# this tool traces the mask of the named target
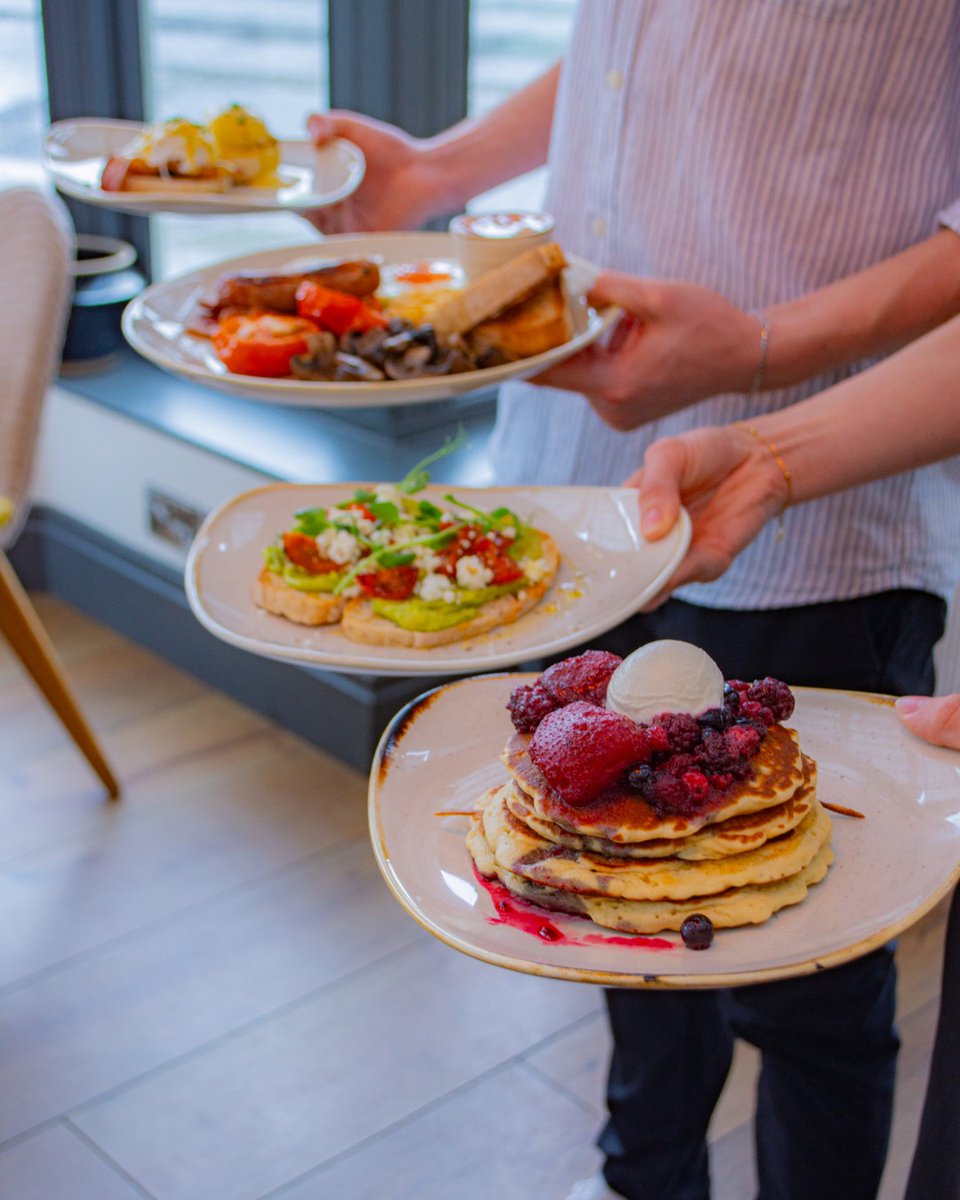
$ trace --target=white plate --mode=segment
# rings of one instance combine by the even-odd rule
[[[381,233],[358,236],[334,236],[306,246],[273,250],[237,258],[150,286],[127,306],[121,327],[130,345],[145,357],[170,372],[221,391],[263,401],[292,405],[344,408],[410,404],[442,399],[498,384],[507,379],[528,376],[577,352],[596,338],[612,322],[616,309],[599,314],[587,305],[585,295],[596,276],[596,267],[572,257],[566,274],[574,321],[574,337],[559,348],[503,366],[433,378],[365,383],[336,383],[290,379],[273,379],[231,374],[217,357],[209,340],[186,332],[201,300],[213,297],[222,276],[250,270],[271,273],[299,270],[330,258],[372,257],[386,264],[455,258],[451,237],[442,233]]]
[[[257,608],[252,601],[252,587],[261,568],[263,551],[282,531],[291,527],[295,511],[308,506],[329,506],[351,497],[359,483],[328,485],[276,484],[244,493],[217,509],[202,525],[188,555],[185,580],[190,606],[203,625],[222,640],[260,655],[299,662],[334,671],[388,675],[455,674],[509,666],[565,650],[615,626],[632,614],[663,585],[684,555],[691,533],[686,512],[667,538],[648,544],[638,532],[636,492],[629,489],[528,487],[479,489],[433,485],[416,494],[438,502],[449,491],[477,508],[491,509],[505,503],[523,519],[554,536],[563,559],[552,589],[538,606],[511,625],[479,637],[429,649],[370,646],[350,641],[334,626],[307,628]]]
[[[99,185],[106,158],[121,151],[144,127],[137,122],[80,118],[53,123],[46,135],[43,152],[45,167],[59,191],[84,202],[135,215],[155,213],[203,214],[231,214],[262,211],[299,211],[327,206],[345,199],[359,186],[365,171],[364,155],[355,144],[339,139],[318,150],[308,141],[280,141],[281,162],[277,173],[281,182],[277,187],[239,186],[222,193],[172,195],[168,192],[107,192]]]
[[[478,794],[509,777],[497,757],[512,729],[504,706],[512,688],[537,676],[514,674],[459,680],[420,697],[399,714],[385,733],[374,760],[369,791],[370,830],[380,869],[399,902],[422,926],[453,948],[492,964],[527,973],[621,987],[709,987],[758,982],[809,973],[850,960],[886,942],[930,910],[960,877],[960,753],[931,747],[904,731],[887,697],[797,687],[797,710],[789,723],[799,731],[801,746],[817,760],[819,798],[859,810],[866,819],[834,816],[835,864],[801,904],[784,909],[760,926],[718,931],[708,951],[687,950],[677,934],[662,934],[668,948],[650,948],[644,939],[604,931],[584,918],[551,913],[515,899],[512,907],[541,916],[564,936],[552,943],[527,930],[500,923],[488,892],[479,883],[464,844],[467,818],[434,816],[438,810],[470,810]]]

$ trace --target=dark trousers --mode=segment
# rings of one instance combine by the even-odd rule
[[[721,991],[607,990],[613,1045],[608,1088],[609,1119],[600,1137],[608,1183],[630,1200],[708,1200],[707,1126],[727,1074],[735,1036],[751,1041],[762,1053],[756,1124],[759,1200],[873,1200],[880,1182],[889,1135],[898,1040],[894,1028],[895,982],[892,946],[818,975]],[[944,628],[945,606],[936,596],[902,589],[855,600],[760,612],[714,611],[673,600],[653,614],[635,616],[598,643],[623,655],[652,639],[674,638],[698,644],[716,660],[726,678],[752,679],[770,674],[792,684],[905,694],[931,692],[933,685],[932,651]]]

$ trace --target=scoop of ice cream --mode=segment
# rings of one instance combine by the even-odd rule
[[[656,716],[665,712],[677,712],[697,715],[708,709],[721,707],[723,700],[724,679],[719,667],[703,650],[691,644],[674,640],[661,640],[644,645],[626,657],[610,678],[606,698],[606,707],[639,723],[649,723]]]

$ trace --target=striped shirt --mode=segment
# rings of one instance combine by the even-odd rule
[[[929,237],[943,224],[960,233],[960,6],[957,0],[581,0],[557,100],[546,202],[564,248],[600,265],[651,277],[683,279],[712,287],[743,308],[763,308],[814,290]],[[778,543],[769,525],[718,582],[682,589],[682,598],[714,608],[761,609],[856,597],[903,586],[950,596],[960,575],[960,461],[956,459],[799,506],[785,514],[787,536]],[[547,484],[619,484],[639,465],[651,440],[696,426],[743,420],[818,392],[851,372],[844,370],[761,396],[720,395],[624,435],[605,426],[580,396],[514,382],[503,389],[490,453],[498,480]]]

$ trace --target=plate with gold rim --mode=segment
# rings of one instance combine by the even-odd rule
[[[863,819],[834,815],[832,841],[836,857],[826,877],[797,905],[785,908],[760,925],[718,930],[709,950],[689,950],[675,932],[644,938],[602,929],[585,918],[554,913],[512,897],[509,906],[521,919],[505,921],[497,907],[496,894],[476,874],[464,841],[469,819],[463,815],[483,791],[509,778],[497,755],[513,730],[505,706],[512,688],[537,676],[513,673],[460,679],[423,695],[399,712],[383,735],[372,766],[368,801],[371,839],[380,870],[396,899],[420,925],[451,947],[493,965],[532,974],[616,987],[701,988],[763,982],[816,972],[852,960],[889,941],[932,909],[960,878],[960,753],[928,745],[907,732],[896,716],[892,698],[861,693],[795,687],[796,710],[789,724],[797,730],[803,750],[818,762],[818,795],[824,801],[863,813]]]
[[[558,544],[562,563],[545,599],[514,623],[480,636],[427,649],[368,645],[349,640],[336,625],[309,628],[255,607],[252,588],[263,563],[263,551],[288,527],[299,508],[335,505],[351,497],[361,484],[275,484],[245,492],[222,505],[206,519],[190,548],[184,576],[189,606],[203,625],[219,639],[256,654],[340,672],[406,676],[460,674],[512,666],[564,651],[615,626],[635,612],[661,589],[682,559],[690,540],[690,521],[685,511],[666,538],[648,543],[640,533],[635,489],[592,487],[512,487],[464,488],[430,484],[415,495],[441,503],[448,493],[486,512],[505,504],[525,522],[550,534]]]

